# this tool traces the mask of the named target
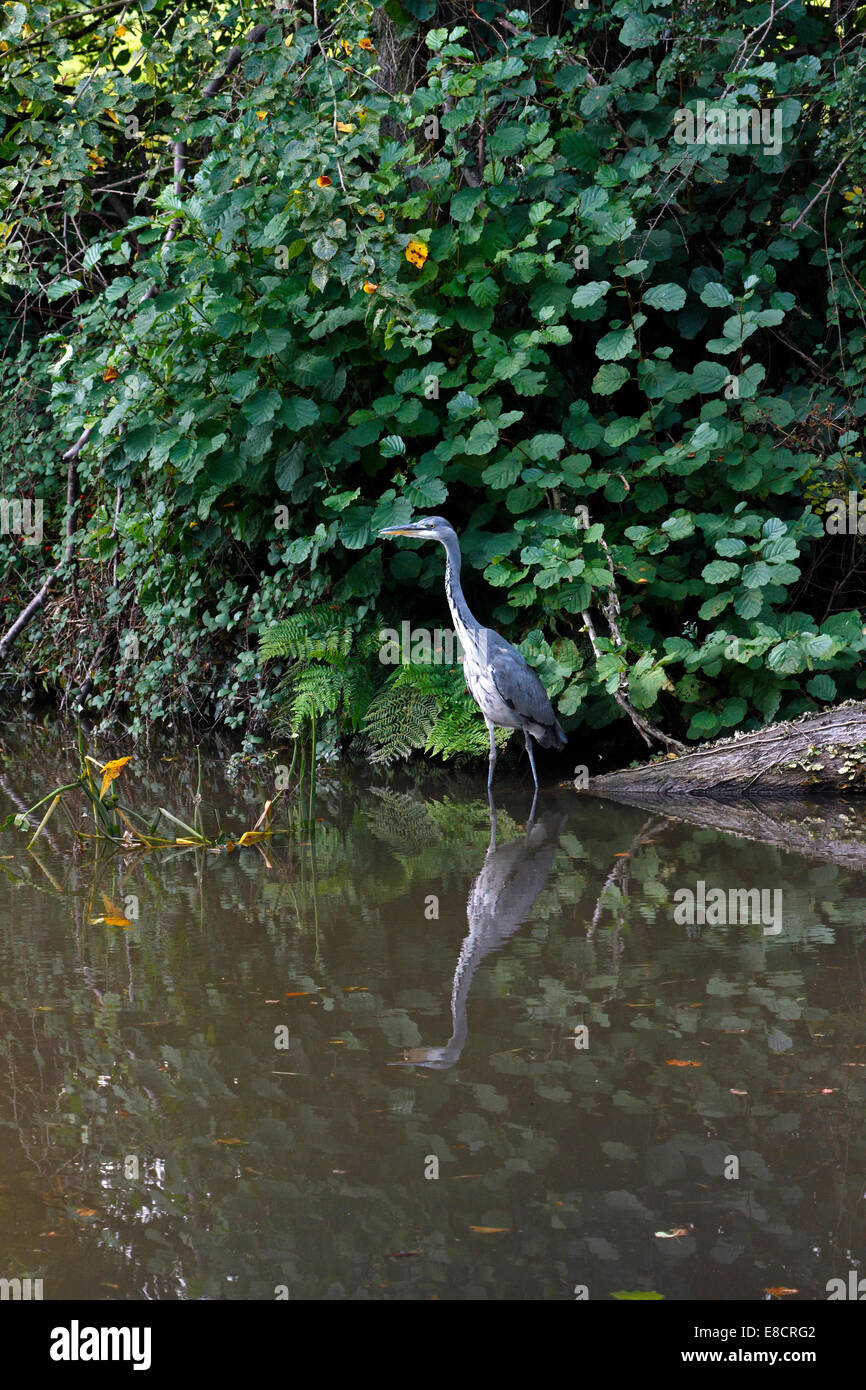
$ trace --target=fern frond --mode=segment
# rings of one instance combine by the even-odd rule
[[[434,697],[426,694],[411,685],[400,685],[390,682],[375,695],[368,708],[362,726],[370,745],[369,760],[376,763],[387,763],[399,757],[406,757],[416,748],[422,747],[436,721],[439,706]]]
[[[273,658],[286,657],[338,661],[347,657],[352,647],[353,634],[348,622],[348,612],[345,606],[320,604],[306,610],[301,610],[280,621],[260,635],[258,657],[261,663]]]
[[[451,704],[443,709],[429,733],[425,747],[427,752],[449,756],[459,753],[478,755],[489,755],[489,738],[486,725],[480,711],[468,698],[465,702]],[[514,730],[497,728],[495,734],[496,748],[501,748],[509,739]]]
[[[343,674],[343,708],[349,729],[353,731],[359,730],[372,701],[381,685],[376,679],[367,663],[356,662],[347,666]]]
[[[459,699],[466,694],[462,665],[413,664],[409,663],[399,667],[393,677],[394,686],[411,686],[435,698],[440,705],[452,700]]]
[[[308,664],[294,680],[294,698],[292,702],[292,717],[297,728],[314,714],[318,717],[327,712],[333,712],[337,709],[342,693],[343,683],[341,673],[333,667],[320,663]]]

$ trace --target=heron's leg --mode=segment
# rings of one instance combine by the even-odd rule
[[[530,760],[536,792],[539,790],[539,785],[530,735],[528,731],[524,730],[525,745]]]
[[[490,745],[488,782],[488,790],[492,790],[494,772],[497,756],[497,752],[495,740],[495,726],[489,719],[487,722]]]

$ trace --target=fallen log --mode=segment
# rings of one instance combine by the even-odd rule
[[[695,747],[680,755],[668,754],[648,763],[591,778],[584,792],[619,800],[641,798],[634,803],[646,807],[649,799],[681,800],[685,798],[807,798],[842,793],[866,793],[866,702],[850,701],[825,711]]]

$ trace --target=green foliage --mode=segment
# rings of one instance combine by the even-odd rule
[[[438,708],[435,698],[411,684],[388,685],[379,691],[367,710],[364,726],[372,747],[371,761],[387,763],[398,757],[406,757],[413,750],[424,747],[435,722]]]
[[[95,675],[95,709],[132,708],[134,727],[190,708],[207,717],[261,729],[283,701],[292,726],[316,712],[347,732],[366,729],[383,759],[422,745],[436,752],[486,751],[486,731],[463,693],[385,683],[369,633],[410,616],[438,625],[444,613],[439,552],[375,544],[378,529],[439,509],[462,531],[465,581],[480,617],[528,645],[565,721],[602,727],[621,715],[612,697],[625,670],[634,705],[697,739],[795,714],[863,690],[861,599],[822,520],[826,503],[863,480],[866,82],[861,33],[847,20],[836,35],[804,4],[768,16],[734,0],[701,12],[618,0],[611,11],[565,9],[559,35],[548,38],[516,11],[500,44],[487,24],[446,29],[432,0],[388,10],[407,75],[396,91],[354,9],[322,1],[319,26],[278,15],[218,95],[202,97],[215,59],[243,30],[233,10],[214,34],[205,8],[186,7],[182,27],[159,0],[131,35],[75,38],[66,10],[37,49],[7,15],[2,65],[7,168],[0,184],[7,348],[0,384],[12,407],[4,492],[46,496],[51,557],[0,535],[0,571],[16,612],[62,545],[65,447],[91,426],[81,458],[77,609],[59,595],[17,646],[20,672],[40,668],[71,692],[81,678],[80,621],[118,636]],[[292,659],[279,694],[261,680],[255,647],[276,621],[332,602],[344,606],[350,649],[318,657],[292,649],[302,629],[280,626],[262,653]],[[622,606],[618,644],[598,617],[600,661],[583,637],[584,612],[605,613],[612,581]],[[700,102],[725,117],[701,143],[679,142]],[[174,192],[169,140],[182,128],[188,164]],[[769,117],[764,143],[739,140],[759,111]],[[127,634],[139,635],[139,659],[118,657]]]

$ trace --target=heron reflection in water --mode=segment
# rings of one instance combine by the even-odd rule
[[[490,798],[491,839],[484,862],[470,890],[467,901],[468,934],[464,939],[455,969],[451,999],[452,1035],[444,1047],[407,1049],[402,1061],[388,1064],[398,1066],[421,1066],[442,1070],[452,1067],[460,1058],[468,1033],[467,1005],[473,977],[481,962],[493,951],[503,946],[524,922],[547,882],[567,816],[551,811],[535,820],[536,795],[523,838],[496,847],[496,813]]]

